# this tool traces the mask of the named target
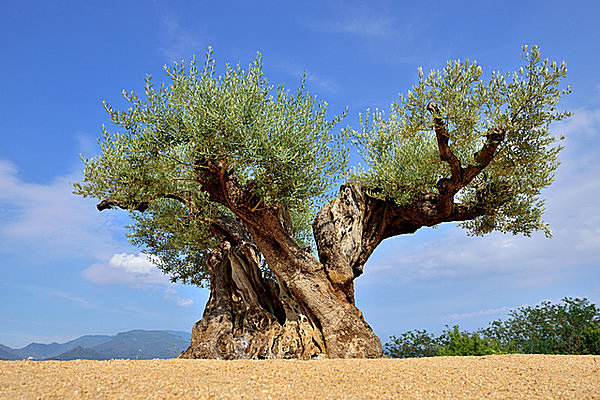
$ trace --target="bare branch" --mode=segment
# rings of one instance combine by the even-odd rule
[[[488,166],[491,161],[498,146],[504,139],[506,133],[505,128],[495,127],[490,130],[487,136],[487,140],[482,149],[475,154],[475,164],[468,167],[464,170],[463,177],[461,184],[463,187],[469,184],[482,170]]]
[[[126,210],[131,210],[143,212],[147,210],[150,204],[150,201],[144,201],[127,203],[115,201],[115,200],[109,198],[103,200],[96,206],[99,211],[115,208],[120,208]],[[177,200],[189,206],[189,200],[186,200],[181,194],[177,194],[169,193],[156,198],[167,198]]]
[[[459,160],[449,147],[449,136],[446,125],[441,117],[439,108],[435,102],[431,101],[427,106],[427,110],[432,113],[434,120],[434,127],[440,154],[440,159],[448,163],[451,170],[451,176],[450,181],[454,187],[462,180],[462,168]]]
[[[114,201],[110,199],[104,199],[96,206],[99,211],[102,211],[106,209],[111,209],[117,207],[123,209],[131,209],[142,212],[148,208],[149,204],[148,202],[140,202],[136,204],[129,204],[121,203]]]
[[[459,190],[467,185],[484,169],[488,166],[491,161],[498,146],[504,140],[506,129],[499,127],[493,127],[487,135],[487,140],[480,151],[474,154],[475,164],[464,168],[461,165],[460,161],[451,150],[449,144],[449,136],[446,125],[441,117],[439,108],[435,102],[431,101],[427,106],[427,110],[433,114],[434,124],[441,160],[447,162],[451,170],[451,178],[441,178],[436,184],[440,193],[439,209],[441,214],[448,217],[454,214],[454,196]]]

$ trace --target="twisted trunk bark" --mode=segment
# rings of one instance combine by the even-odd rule
[[[267,352],[267,357],[278,357],[285,356],[305,358],[323,353],[328,357],[343,358],[373,358],[382,356],[381,342],[364,319],[361,312],[354,305],[353,293],[340,293],[333,285],[323,264],[307,251],[299,247],[294,239],[289,212],[284,208],[272,206],[261,207],[261,199],[257,196],[252,181],[242,185],[223,161],[202,160],[204,167],[198,169],[198,178],[203,188],[209,195],[210,200],[223,205],[233,212],[247,231],[256,247],[264,257],[280,288],[279,300],[286,311],[286,321],[281,325],[284,333],[275,326],[270,334],[275,342],[279,334],[289,342],[288,338],[294,331],[300,345],[294,352]],[[201,330],[195,330],[197,338]]]
[[[350,301],[347,294],[340,295],[335,289],[330,280],[323,265],[311,255],[298,247],[290,237],[281,232],[281,227],[275,215],[265,212],[261,219],[261,225],[249,225],[248,228],[278,281],[284,282],[299,304],[303,308],[312,316],[323,337],[327,356],[333,358],[374,358],[382,356],[381,342],[364,319],[361,312],[355,307],[353,296]]]
[[[362,318],[362,314],[346,296],[337,295],[323,267],[318,261],[296,245],[285,232],[282,216],[275,213],[263,212],[261,228],[250,225],[247,230],[235,220],[228,220],[228,231],[225,235],[222,223],[220,235],[225,237],[222,245],[213,252],[210,263],[211,294],[202,318],[193,328],[190,347],[178,357],[183,358],[206,358],[227,359],[250,358],[304,358],[327,357],[346,358],[353,357],[370,358],[382,356],[381,342]],[[260,251],[265,257],[277,279],[265,278],[260,271]]]
[[[211,293],[202,318],[193,327],[190,347],[178,357],[183,358],[236,359],[250,358],[255,359],[284,358],[312,358],[325,356],[325,347],[322,334],[312,315],[296,301],[294,297],[284,285],[264,276],[260,268],[260,253],[244,227],[235,220],[229,219],[226,234],[222,225],[219,230],[224,239],[222,245],[213,252],[209,265]]]

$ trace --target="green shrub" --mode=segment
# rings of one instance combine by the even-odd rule
[[[519,353],[564,354],[584,354],[585,348],[584,341],[589,346],[594,346],[595,329],[589,328],[590,324],[597,327],[600,322],[600,309],[586,299],[570,298],[563,298],[562,304],[551,304],[548,300],[534,307],[528,306],[509,312],[510,318],[506,321],[493,321],[488,328],[479,331],[482,336],[499,341],[504,346],[513,345]],[[588,328],[587,335],[584,340],[584,332]]]
[[[584,328],[582,334],[583,354],[591,354],[600,355],[600,326],[593,323],[589,323],[589,325]]]
[[[475,356],[495,354],[502,354],[511,352],[513,348],[509,346],[504,346],[497,340],[481,337],[478,333],[460,332],[459,327],[455,325],[452,329],[448,328],[442,334],[440,338],[440,345],[437,350],[437,355],[444,356]]]
[[[546,301],[534,307],[525,306],[509,312],[510,318],[505,321],[499,320],[491,322],[489,327],[473,333],[461,332],[458,326],[448,328],[438,337],[428,333],[424,330],[407,331],[398,337],[390,336],[391,341],[385,344],[385,355],[396,358],[415,357],[423,357],[439,355],[456,356],[512,353],[547,354],[600,354],[600,309],[586,299],[572,298],[565,297],[559,305]]]
[[[400,335],[400,337],[393,336],[389,337],[391,341],[385,344],[384,353],[388,356],[394,358],[425,357],[435,356],[437,354],[438,340],[434,335],[428,333],[424,330],[420,331],[416,330],[406,332]]]

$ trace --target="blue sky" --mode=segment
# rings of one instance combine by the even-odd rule
[[[552,225],[553,239],[492,234],[482,238],[470,238],[452,224],[385,241],[368,262],[364,275],[356,281],[356,302],[383,343],[391,336],[415,328],[438,332],[447,324],[473,330],[506,315],[512,308],[570,296],[586,298],[600,305],[600,214],[597,205],[600,194],[600,103],[598,2],[517,1],[489,2],[384,2],[191,1],[15,2],[0,2],[0,41],[2,86],[0,100],[0,343],[17,348],[32,342],[64,341],[86,334],[111,334],[132,329],[168,329],[189,331],[202,314],[208,290],[170,283],[125,238],[127,218],[124,212],[95,210],[95,201],[73,197],[69,183],[81,178],[79,154],[96,155],[101,125],[109,120],[100,102],[105,99],[115,106],[122,105],[121,90],[142,90],[145,73],[162,82],[162,65],[203,53],[212,45],[218,65],[252,61],[257,51],[262,52],[267,79],[294,89],[305,71],[310,91],[327,101],[332,115],[349,106],[343,125],[358,126],[358,113],[369,107],[387,109],[400,92],[405,93],[417,79],[417,67],[441,69],[448,59],[476,59],[486,72],[518,69],[522,44],[539,44],[544,57],[568,63],[568,79],[573,91],[560,105],[574,113],[574,117],[551,128],[567,136],[555,185],[543,193],[547,201],[546,221]]]

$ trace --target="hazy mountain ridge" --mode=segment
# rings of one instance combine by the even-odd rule
[[[86,335],[65,343],[53,343],[49,344],[33,343],[19,349],[14,349],[0,344],[0,360],[11,360],[26,359],[31,357],[37,360],[51,359],[56,360],[87,359],[96,359],[129,358],[136,359],[169,358],[175,357],[189,346],[190,333],[175,331],[152,331],[135,330],[119,333],[113,336],[103,335]]]
[[[11,352],[17,355],[22,359],[32,357],[35,359],[44,359],[53,357],[61,354],[79,346],[90,348],[107,341],[111,339],[114,336],[104,335],[85,335],[65,343],[58,343],[54,342],[50,344],[32,343],[20,349],[12,349]]]
[[[113,358],[89,348],[85,348],[81,346],[77,346],[77,347],[59,355],[54,357],[48,358],[45,360],[74,360],[78,359],[83,360],[105,360]]]
[[[180,336],[162,331],[144,331],[136,330],[118,334],[108,341],[93,347],[93,350],[109,355],[113,358],[141,359],[160,358],[173,358],[189,347],[189,337],[187,340]]]
[[[14,353],[14,349],[11,348],[3,345],[0,345],[0,360],[16,360],[20,359],[20,357]]]

